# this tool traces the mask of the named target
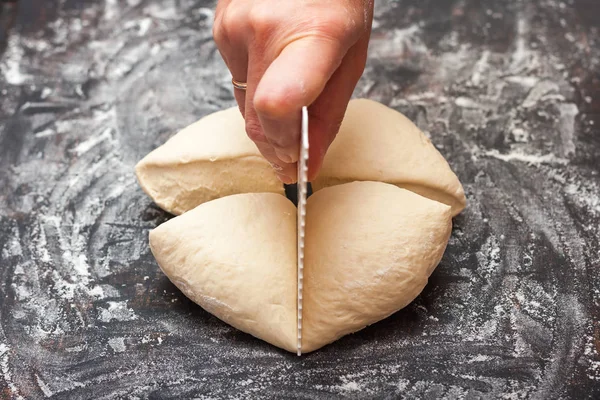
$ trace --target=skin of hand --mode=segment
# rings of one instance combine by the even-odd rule
[[[234,79],[247,84],[247,91],[235,89],[235,97],[245,121],[247,134],[256,144],[260,151],[272,165],[281,181],[288,184],[296,181],[296,163],[298,159],[301,110],[302,106],[309,105],[309,181],[317,175],[326,152],[338,131],[353,91],[364,69],[373,16],[373,0],[219,0],[216,8],[213,35],[218,48]]]

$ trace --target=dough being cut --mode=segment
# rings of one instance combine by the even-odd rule
[[[418,128],[398,112],[370,100],[352,100],[341,129],[328,153],[307,204],[302,352],[312,351],[384,318],[409,304],[422,290],[442,256],[451,233],[452,217],[463,209],[466,202],[462,186],[446,161]],[[296,207],[283,196],[283,187],[270,166],[246,136],[242,119],[236,109],[229,109],[209,116],[185,129],[141,161],[135,168],[141,185],[161,208],[179,215],[150,232],[150,247],[162,270],[184,294],[208,311],[233,326],[286,350],[295,352],[297,343]]]
[[[267,192],[283,194],[284,188],[271,167],[245,133],[244,122],[237,108],[231,108],[207,116],[179,132],[163,145],[150,153],[136,165],[136,173],[141,187],[161,208],[171,213],[178,215],[208,201],[233,194]]]
[[[353,181],[379,181],[396,185],[451,206],[453,215],[460,213],[465,206],[466,200],[462,186],[444,158],[432,144],[430,140],[408,119],[400,113],[384,105],[368,99],[357,99],[350,102],[340,130],[328,151],[318,176],[312,184],[315,191],[325,187]]]
[[[302,348],[303,352],[313,351],[349,333],[355,332],[392,314],[409,304],[424,288],[430,275],[441,259],[451,232],[451,211],[449,206],[392,185],[378,182],[356,182],[323,189],[309,198],[307,209],[304,284],[304,319]]]
[[[451,230],[451,216],[450,207],[395,186],[377,182],[356,182],[323,189],[308,199],[305,262],[303,352],[313,351],[339,338],[384,318],[407,305],[420,293],[443,253]],[[231,325],[288,351],[296,351],[296,209],[285,197],[275,194],[242,194],[211,201],[162,225],[150,233],[151,249],[163,271],[184,294],[210,312]]]
[[[174,214],[181,214],[204,202],[232,194],[264,192],[284,193],[283,186],[268,163],[245,134],[243,119],[236,107],[207,116],[183,130],[138,163],[136,171],[141,187],[163,209]],[[412,122],[398,112],[379,103],[364,98],[350,101],[341,129],[328,152],[319,175],[312,184],[315,191],[334,185],[355,181],[378,181],[394,184],[451,206],[453,215],[458,214],[465,207],[466,201],[462,186],[446,161],[429,140]]]
[[[203,204],[192,210],[161,225],[150,233],[150,247],[160,267],[173,283],[189,298],[209,312],[236,328],[289,351],[296,352],[296,301],[297,297],[296,250],[296,207],[282,195],[268,193],[232,195]]]

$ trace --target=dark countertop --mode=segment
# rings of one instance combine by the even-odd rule
[[[533,398],[600,398],[600,19],[600,3],[594,0],[563,1],[378,0],[369,63],[356,95],[382,101],[405,113],[426,131],[463,181],[470,205],[458,218],[446,254],[422,295],[406,309],[379,323],[300,359],[227,326],[186,299],[160,272],[148,248],[147,231],[169,217],[154,206],[137,186],[133,172],[135,162],[179,129],[206,114],[233,104],[229,76],[211,40],[212,4],[199,0],[63,0],[59,1],[21,0],[18,4],[0,3],[0,398],[112,399],[125,398],[338,398]]]

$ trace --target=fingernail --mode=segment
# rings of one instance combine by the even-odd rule
[[[277,172],[276,174],[279,180],[283,183],[288,185],[293,183],[293,180],[288,176],[284,174],[280,173]]]
[[[275,153],[278,158],[283,162],[289,164],[293,163],[297,161],[297,156],[294,156],[289,154],[284,151],[275,149]]]

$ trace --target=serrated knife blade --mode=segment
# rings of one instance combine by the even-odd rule
[[[298,289],[297,296],[297,354],[299,357],[302,353],[302,332],[303,292],[304,247],[305,241],[306,199],[307,201],[308,169],[309,146],[308,129],[308,111],[306,106],[302,108],[301,123],[300,152],[298,161],[297,192],[297,256],[297,285]]]

